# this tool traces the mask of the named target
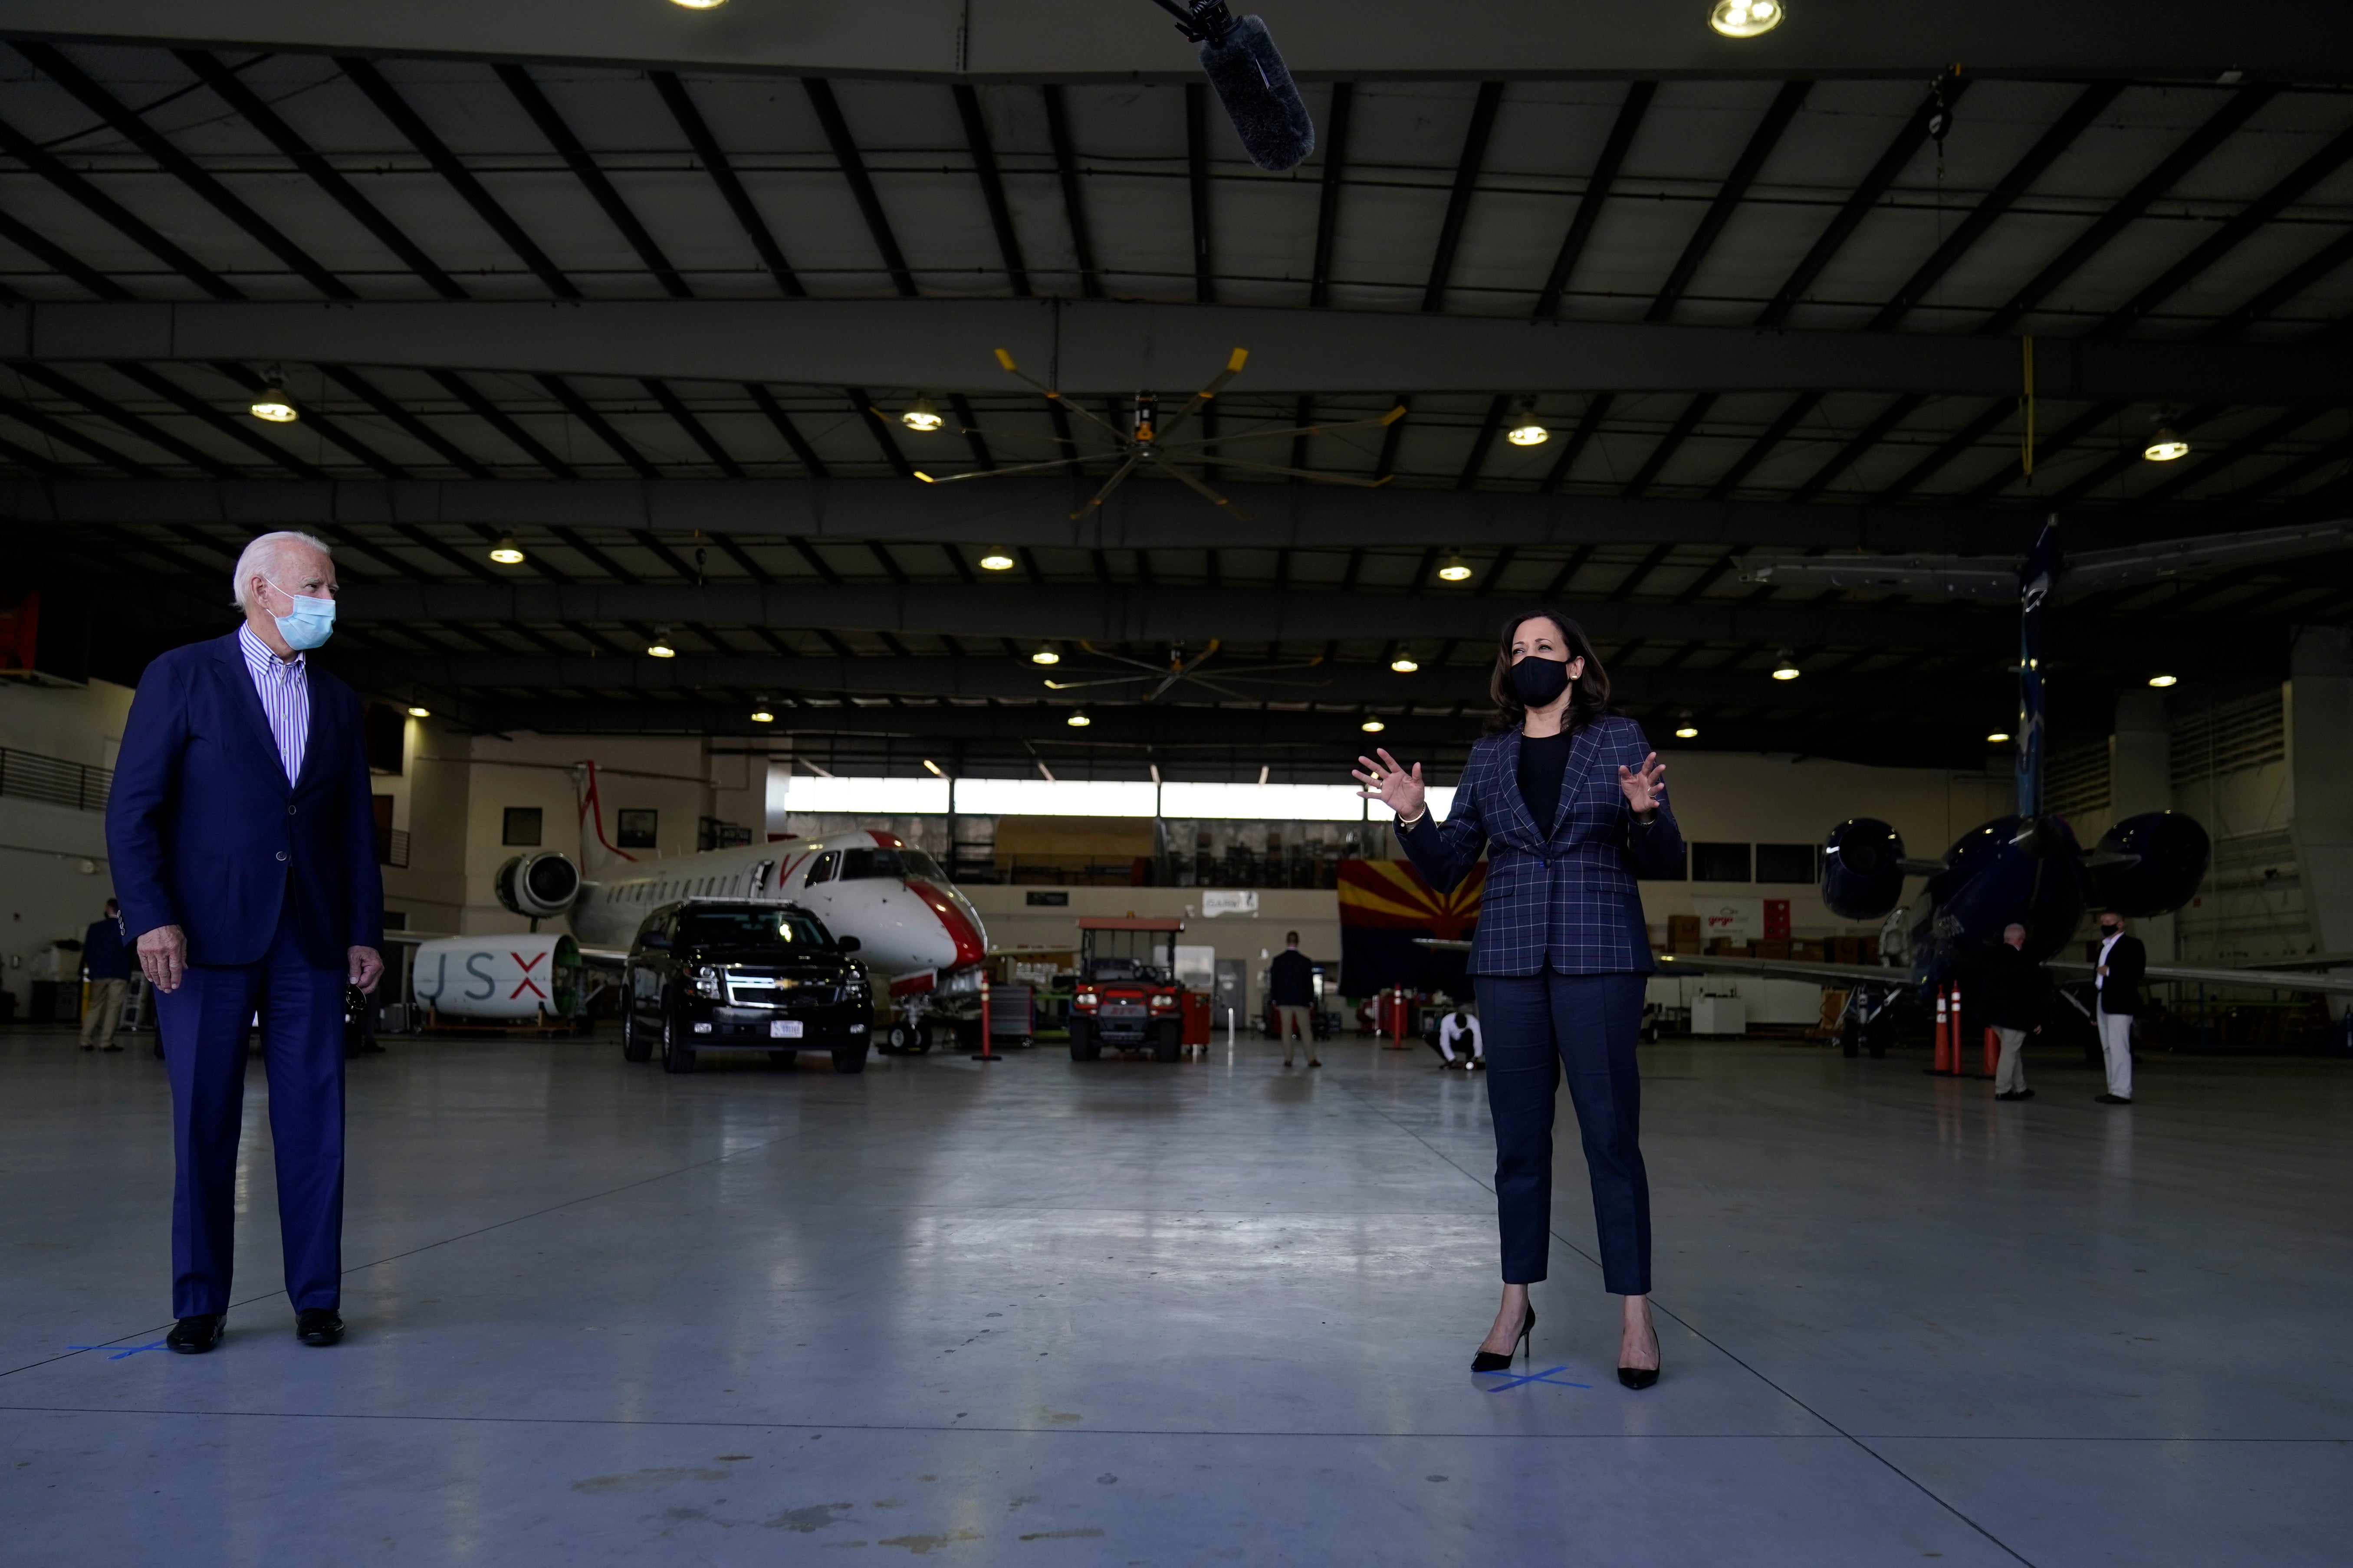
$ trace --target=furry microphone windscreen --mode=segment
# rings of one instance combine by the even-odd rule
[[[1198,58],[1229,118],[1243,147],[1259,168],[1283,173],[1301,163],[1314,149],[1314,126],[1299,91],[1263,21],[1253,14],[1235,20],[1221,35],[1201,43]]]

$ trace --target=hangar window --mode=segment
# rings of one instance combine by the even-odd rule
[[[502,845],[516,847],[539,847],[543,841],[543,810],[537,807],[506,807],[503,813]]]
[[[1811,884],[1817,878],[1815,845],[1810,844],[1759,844],[1755,847],[1755,879],[1759,882]]]
[[[652,848],[657,847],[658,811],[651,809],[622,809],[617,813],[617,846],[621,848]]]
[[[1751,882],[1751,846],[1746,843],[1703,843],[1692,844],[1692,875],[1694,881],[1736,882]]]

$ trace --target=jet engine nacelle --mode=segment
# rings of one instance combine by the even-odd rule
[[[2179,909],[2195,894],[2211,863],[2211,839],[2197,820],[2174,811],[2141,814],[2116,823],[2100,838],[2089,869],[2093,893],[2101,905],[2129,917],[2155,916]]]
[[[1824,901],[1834,913],[1849,921],[1878,921],[1894,909],[1901,897],[1905,876],[1904,846],[1899,833],[1884,821],[1854,817],[1834,827],[1825,839],[1821,886]]]
[[[509,1024],[526,1024],[575,1016],[581,998],[581,955],[574,938],[561,933],[518,933],[441,939],[420,942],[411,965],[411,995],[416,1005],[443,1017]]]
[[[499,902],[511,912],[532,918],[546,918],[565,913],[578,895],[582,882],[578,869],[569,858],[555,851],[543,851],[511,858],[501,867],[494,878],[494,890]]]

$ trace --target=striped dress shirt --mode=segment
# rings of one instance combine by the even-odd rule
[[[246,625],[238,628],[239,646],[263,709],[290,784],[299,780],[307,745],[311,720],[305,654],[298,652],[291,661],[280,660]]]

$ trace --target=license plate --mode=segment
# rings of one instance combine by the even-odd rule
[[[800,1020],[771,1020],[770,1029],[771,1037],[777,1038],[799,1038],[804,1037],[804,1023]]]

